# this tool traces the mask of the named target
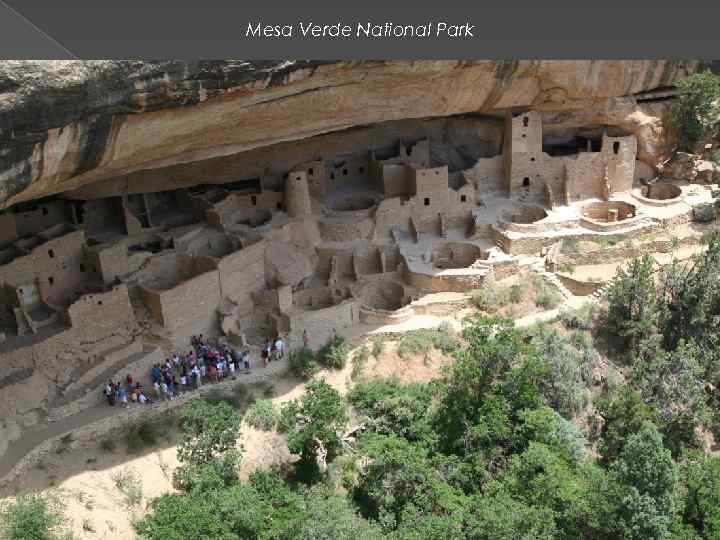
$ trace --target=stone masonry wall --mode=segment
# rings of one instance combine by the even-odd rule
[[[82,337],[83,341],[94,340],[110,335],[116,331],[118,327],[125,327],[130,331],[135,325],[135,318],[128,294],[128,290],[126,284],[120,284],[108,292],[84,295],[69,307],[68,312],[71,323],[77,334]]]
[[[265,272],[264,255],[267,243],[264,239],[222,258],[218,263],[220,294],[240,306],[242,316],[251,310],[251,294],[265,288]]]

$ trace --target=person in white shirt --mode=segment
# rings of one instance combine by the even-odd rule
[[[276,353],[279,358],[283,358],[284,357],[284,353],[285,345],[283,339],[279,336],[278,336],[275,342],[275,347]]]

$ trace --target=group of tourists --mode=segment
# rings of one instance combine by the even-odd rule
[[[144,404],[148,404],[153,402],[152,398],[148,396],[140,382],[134,382],[130,374],[128,374],[124,385],[119,381],[114,382],[110,379],[105,387],[103,392],[110,406],[114,406],[117,402],[122,407],[127,407],[129,401]]]
[[[113,406],[118,403],[125,408],[130,401],[145,404],[151,403],[155,400],[171,400],[186,392],[199,388],[206,382],[219,382],[228,377],[235,378],[238,373],[250,373],[250,350],[239,351],[226,345],[213,345],[201,334],[191,338],[192,349],[186,354],[174,353],[161,364],[155,364],[150,371],[154,392],[152,399],[139,382],[135,382],[129,373],[124,383],[109,381],[104,390],[109,405]],[[275,339],[267,339],[261,351],[262,366],[266,368],[269,362],[279,360],[285,356],[286,344],[279,334]]]
[[[285,343],[279,335],[275,340],[268,338],[266,341],[261,353],[261,358],[263,362],[263,367],[267,367],[268,362],[283,358],[285,353]]]

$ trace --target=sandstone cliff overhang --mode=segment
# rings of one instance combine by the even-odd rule
[[[71,190],[93,183],[137,172],[236,154],[253,149],[354,127],[401,119],[438,117],[470,113],[501,114],[506,110],[529,108],[558,114],[592,110],[596,121],[619,113],[612,100],[669,85],[697,68],[697,62],[661,60],[507,61],[210,61],[202,62],[76,61],[0,61],[0,207]],[[627,124],[628,131],[645,130],[649,143],[639,136],[640,157],[651,161],[657,154],[658,123],[635,117],[643,112],[622,102],[626,109],[614,122]]]

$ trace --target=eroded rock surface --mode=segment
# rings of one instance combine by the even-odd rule
[[[662,152],[661,105],[644,105],[615,99],[666,86],[697,67],[692,61],[370,61],[319,62],[309,61],[268,61],[140,62],[136,61],[56,62],[0,62],[0,200],[3,206],[77,188],[104,180],[225,156],[354,127],[396,120],[447,116],[470,113],[497,114],[509,109],[529,107],[550,113],[558,126],[591,122],[622,127],[639,137],[639,158],[652,164]]]

